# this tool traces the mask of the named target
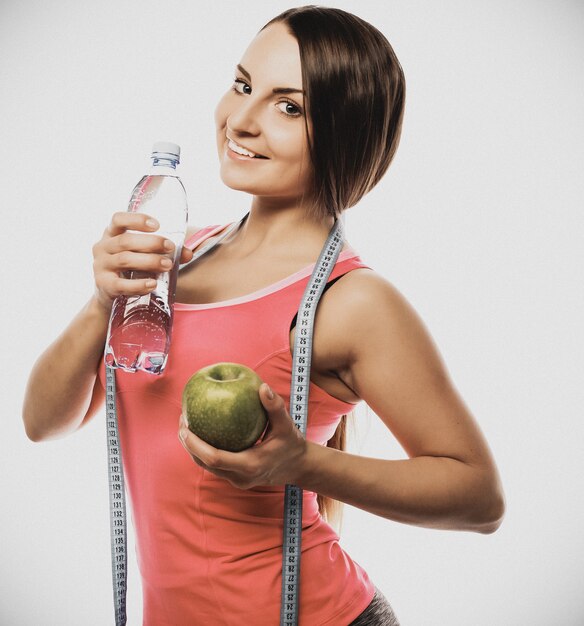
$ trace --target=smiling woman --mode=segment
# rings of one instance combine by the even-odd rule
[[[309,6],[287,10],[262,28],[238,61],[233,84],[215,107],[215,123],[220,177],[226,186],[251,195],[250,211],[229,224],[214,224],[192,232],[181,252],[172,345],[164,377],[120,373],[116,383],[121,447],[136,534],[144,596],[144,626],[207,624],[274,626],[288,605],[281,592],[290,582],[282,573],[284,489],[288,484],[302,488],[301,574],[298,613],[301,625],[398,624],[390,603],[364,570],[342,547],[333,526],[333,503],[347,503],[388,520],[417,526],[490,534],[499,527],[504,513],[504,495],[495,462],[477,423],[459,395],[423,322],[397,289],[365,263],[344,236],[340,217],[378,183],[389,167],[399,143],[405,100],[405,78],[391,44],[373,25],[340,9]],[[149,293],[144,281],[119,279],[124,269],[156,274],[167,251],[140,214],[116,213],[94,248],[95,294],[66,330],[39,358],[30,377],[23,412],[28,437],[38,441],[78,430],[103,406],[105,379],[102,354],[112,302],[120,293]],[[270,420],[260,444],[236,453],[216,448],[182,427],[182,392],[192,373],[217,362],[239,363],[253,370],[263,381],[258,394]],[[370,406],[410,457],[405,460],[374,459],[349,454],[344,450],[346,417],[360,401]],[[308,391],[306,436],[301,433],[289,414],[304,397],[291,388],[297,328],[312,358],[299,375]],[[311,337],[305,337],[299,307],[313,278],[322,284]],[[338,244],[334,263],[324,254],[331,239]],[[315,275],[320,263],[328,263],[326,283]],[[211,243],[195,257],[203,242]]]
[[[215,112],[221,178],[227,186],[261,197],[301,198],[310,183],[311,168],[302,97],[302,75],[297,41],[283,23],[276,23],[269,28],[263,29],[248,48],[239,64],[232,88],[221,99]],[[273,54],[276,45],[279,50],[278,56]],[[254,155],[261,155],[264,159],[258,159]],[[290,98],[293,93],[298,101]]]

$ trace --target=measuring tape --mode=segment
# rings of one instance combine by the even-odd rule
[[[119,441],[118,424],[115,400],[115,378],[114,369],[106,365],[106,418],[108,453],[109,487],[110,525],[112,572],[115,616],[116,626],[124,626],[126,622],[127,559],[127,530],[126,519],[125,486],[121,450]]]
[[[116,626],[125,626],[127,619],[126,606],[127,584],[127,533],[125,487],[121,449],[119,438],[117,408],[115,398],[116,389],[115,378],[115,370],[106,364],[106,421],[108,456],[110,526],[113,596]],[[249,212],[240,221],[233,224],[216,240],[208,242],[197,251],[189,263],[197,259],[220,241],[225,238],[248,217]]]
[[[342,248],[343,240],[343,225],[341,219],[336,219],[323,248],[304,293],[299,310],[294,344],[292,376],[290,395],[290,415],[305,438],[307,421],[313,329],[317,305]],[[282,585],[280,626],[294,626],[298,625],[302,518],[303,490],[295,485],[285,485],[282,566]]]
[[[293,365],[290,396],[290,414],[302,435],[306,436],[313,328],[317,305],[340,253],[344,238],[342,220],[336,219],[318,259],[302,298],[298,314],[293,355]],[[113,593],[116,626],[125,626],[127,620],[126,611],[127,577],[127,536],[125,486],[121,450],[119,438],[117,409],[115,399],[115,370],[106,364],[106,406],[111,546]],[[280,626],[297,626],[298,622],[303,490],[296,485],[285,485],[282,566],[282,586]],[[233,224],[217,240],[209,242],[196,252],[189,263],[197,259],[241,225],[249,215],[249,211],[240,221]]]

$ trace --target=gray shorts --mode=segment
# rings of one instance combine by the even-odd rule
[[[375,586],[375,594],[371,602],[365,610],[354,620],[348,626],[401,626],[389,602],[382,592]]]

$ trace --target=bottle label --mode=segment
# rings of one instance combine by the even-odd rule
[[[138,212],[142,210],[142,205],[145,205],[152,201],[157,195],[162,184],[161,177],[149,175],[145,175],[139,182],[133,190],[128,209],[129,212]]]
[[[157,281],[156,292],[157,297],[156,299],[158,305],[163,304],[165,308],[168,308],[169,294],[169,273],[158,274]]]
[[[139,307],[148,307],[150,303],[151,297],[150,293],[140,296],[129,297],[126,302],[126,305],[124,311],[124,319],[126,319],[131,312],[135,309]]]

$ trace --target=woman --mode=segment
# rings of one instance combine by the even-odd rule
[[[400,137],[405,89],[402,69],[385,37],[365,21],[340,10],[308,6],[286,11],[267,24],[255,37],[237,66],[233,87],[222,97],[215,114],[221,179],[228,186],[252,195],[251,209],[230,232],[225,225],[190,230],[182,251],[172,345],[165,375],[156,378],[142,373],[117,375],[120,434],[143,586],[145,624],[278,624],[280,609],[283,491],[286,483],[300,486],[304,496],[299,621],[302,625],[398,624],[389,602],[364,571],[340,546],[330,523],[335,502],[345,502],[387,519],[423,527],[491,533],[501,524],[505,500],[495,463],[481,431],[451,383],[438,352],[418,315],[394,286],[366,265],[346,241],[318,306],[315,323],[306,439],[299,433],[289,414],[295,315],[308,280],[334,222],[380,180],[393,158]],[[28,436],[36,442],[76,431],[96,414],[104,401],[103,350],[110,310],[115,296],[149,293],[148,280],[119,278],[124,269],[159,273],[171,251],[141,214],[116,213],[94,249],[95,294],[69,326],[38,360],[29,379],[23,415]],[[237,454],[216,450],[183,427],[181,391],[193,371],[216,361],[236,361],[253,368],[265,382],[259,393],[270,418],[267,432],[260,444]],[[402,445],[410,459],[393,461],[360,457],[343,452],[346,415],[362,400],[370,406]],[[204,242],[215,241],[214,247],[193,261],[193,252]]]

